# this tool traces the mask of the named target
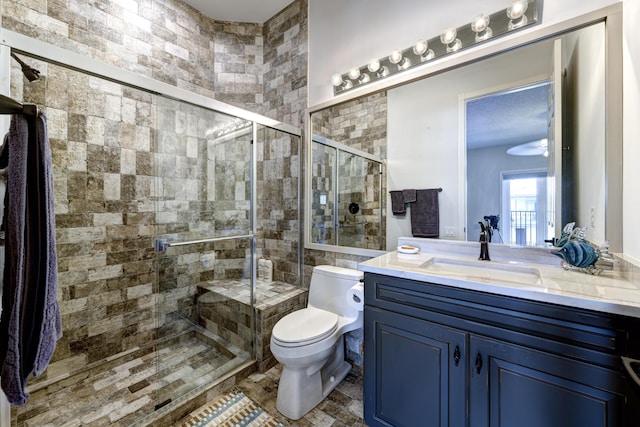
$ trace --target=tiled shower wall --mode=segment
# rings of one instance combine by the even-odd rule
[[[215,21],[177,0],[155,0],[86,2],[82,0],[71,0],[67,2],[6,0],[1,0],[2,27],[6,28],[142,75],[147,76],[298,127],[303,126],[303,112],[306,107],[307,21],[307,0],[296,0],[263,25]]]
[[[186,308],[191,302],[191,281],[208,278],[206,254],[180,253],[166,265],[154,265],[153,238],[158,219],[170,232],[182,230],[183,217],[170,221],[155,216],[155,202],[160,196],[154,185],[154,158],[155,141],[153,100],[150,94],[25,57],[26,61],[42,71],[42,80],[28,83],[13,62],[11,95],[17,99],[46,106],[54,163],[61,299],[64,334],[48,371],[39,380],[53,378],[119,352],[152,342],[158,320],[155,311],[158,295],[154,289],[154,272],[162,267],[168,273],[162,285],[169,307]],[[234,105],[300,126],[301,112],[306,95],[306,39],[306,0],[296,1],[264,25],[216,22],[177,1],[32,2],[1,0],[3,27],[84,55]],[[262,254],[274,260],[276,279],[297,284],[298,223],[297,192],[299,146],[297,139],[273,134],[261,149],[263,181],[257,183],[263,192],[259,247]],[[220,268],[210,275],[220,278],[221,271],[235,278],[242,274],[247,246],[224,247],[224,256],[213,256]],[[171,173],[201,167],[193,156],[199,149],[177,153],[163,153],[160,158]],[[209,212],[204,201],[200,213]],[[268,86],[263,82],[266,75],[270,76]]]
[[[52,152],[59,265],[59,294],[63,325],[63,334],[48,369],[38,380],[55,378],[122,351],[149,343],[155,336],[157,295],[154,291],[154,253],[151,245],[155,220],[154,194],[153,131],[154,114],[152,95],[57,66],[30,60],[43,73],[40,81],[26,83],[17,67],[12,68],[12,96],[45,106]]]

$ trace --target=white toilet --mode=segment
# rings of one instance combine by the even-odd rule
[[[278,321],[273,329],[270,344],[271,352],[283,367],[277,395],[277,410],[288,418],[296,420],[302,417],[324,399],[344,378],[352,367],[344,358],[344,333],[363,327],[363,301],[350,302],[352,287],[359,284],[363,277],[363,272],[351,269],[324,265],[314,267],[309,290],[309,298],[307,308],[290,313]]]

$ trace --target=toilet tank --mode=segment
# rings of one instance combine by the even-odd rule
[[[346,268],[327,265],[323,265],[314,267],[311,279],[309,291],[309,300],[308,305],[314,307],[322,309],[347,317],[357,317],[358,311],[350,306],[347,302],[347,293],[350,288],[356,284],[364,277],[364,273],[357,270]]]

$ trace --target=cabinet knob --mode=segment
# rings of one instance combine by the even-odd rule
[[[477,374],[480,374],[483,364],[482,357],[480,353],[478,353],[476,359],[475,363]]]
[[[455,365],[456,366],[458,366],[461,358],[461,355],[459,347],[457,345],[454,351],[453,357]]]

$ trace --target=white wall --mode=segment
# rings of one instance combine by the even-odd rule
[[[637,27],[640,20],[640,2],[636,0],[625,0],[623,5],[624,35],[623,83],[624,87],[623,148],[623,222],[624,228],[623,253],[640,261],[640,233],[638,229],[638,221],[640,217],[640,89],[640,40]]]
[[[606,184],[602,177],[606,175],[605,155],[605,106],[602,101],[605,96],[605,62],[604,24],[586,28],[580,32],[579,40],[574,33],[566,36],[563,48],[564,59],[562,64],[568,71],[567,96],[575,119],[571,132],[573,140],[571,144],[576,169],[574,175],[578,181],[580,191],[575,194],[576,225],[588,227],[587,238],[595,243],[600,244],[606,240],[605,225],[605,208]]]

